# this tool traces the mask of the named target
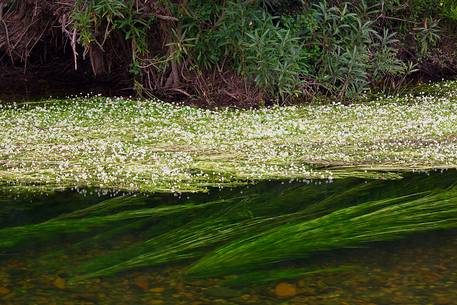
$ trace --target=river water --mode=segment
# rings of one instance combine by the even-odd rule
[[[0,304],[86,304],[314,304],[457,304],[457,230],[453,223],[457,218],[456,171],[406,174],[404,179],[392,181],[353,179],[326,181],[267,182],[229,190],[213,190],[206,194],[131,194],[98,190],[58,191],[47,194],[28,192],[9,186],[0,187]],[[414,218],[422,212],[435,217],[424,216],[424,224]],[[355,207],[368,207],[349,217]],[[316,224],[306,231],[291,230],[304,227]],[[399,219],[398,207],[403,211]],[[405,210],[411,205],[415,210]]]

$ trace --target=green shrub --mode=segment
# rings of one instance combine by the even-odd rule
[[[260,26],[247,33],[242,45],[243,53],[245,53],[245,62],[243,74],[250,78],[254,79],[259,86],[266,89],[271,95],[282,100],[286,99],[289,95],[299,95],[304,76],[308,74],[308,54],[302,38],[293,29],[289,28],[287,22],[284,22],[285,27],[276,26],[274,18],[264,13],[258,22]]]
[[[457,21],[457,1],[455,0],[441,0],[442,14],[447,18],[453,21]]]
[[[227,3],[222,13],[220,7],[202,4],[201,9],[192,8],[205,13],[186,17],[183,27],[196,39],[190,51],[191,58],[195,59],[196,66],[202,69],[210,69],[222,63],[228,64],[240,75],[252,80],[275,100],[283,100],[292,95],[296,95],[300,93],[299,89],[308,70],[308,61],[309,55],[304,45],[304,39],[299,35],[306,20],[302,15],[297,18],[289,17],[274,17],[268,12],[255,5],[247,6],[240,2],[231,1]],[[217,12],[222,16],[214,23],[214,16]],[[214,24],[208,28],[202,28],[201,23],[208,24]]]
[[[318,90],[330,96],[341,98],[354,98],[371,89],[389,90],[397,88],[414,69],[416,63],[425,62],[440,39],[439,17],[451,18],[457,12],[455,0],[433,0],[337,1],[317,0],[304,3],[298,0],[261,0],[246,2],[238,0],[210,2],[202,0],[191,0],[184,2],[163,1],[155,5],[167,12],[172,22],[164,23],[153,14],[131,0],[78,0],[72,15],[73,28],[78,32],[79,43],[86,47],[95,44],[102,46],[113,33],[119,32],[130,45],[132,55],[130,72],[135,76],[136,87],[142,89],[143,74],[156,81],[153,88],[178,89],[182,92],[183,81],[192,88],[192,75],[204,75],[209,72],[226,71],[234,72],[241,78],[255,83],[265,96],[274,101],[284,101],[290,97],[305,94],[308,80]],[[399,49],[411,55],[403,60],[398,57]],[[145,89],[152,89],[150,80]]]
[[[397,54],[395,34],[385,28],[381,28],[382,33],[378,33],[375,21],[380,12],[381,7],[377,5],[369,7],[363,0],[357,5],[347,2],[337,6],[331,6],[325,1],[321,1],[313,6],[314,14],[318,24],[315,29],[313,37],[319,45],[320,51],[316,66],[315,77],[330,95],[337,96],[341,98],[354,98],[368,90],[370,85],[378,84],[383,89],[387,89],[385,79],[403,75],[409,72],[407,65],[397,58]]]

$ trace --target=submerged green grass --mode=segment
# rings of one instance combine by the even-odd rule
[[[36,185],[43,189],[79,187],[110,188],[120,190],[156,192],[195,192],[204,191],[211,187],[233,186],[261,180],[276,179],[334,179],[347,177],[398,178],[398,174],[381,173],[388,171],[407,171],[457,167],[457,85],[453,81],[430,86],[429,93],[387,98],[361,104],[345,105],[314,105],[266,108],[257,110],[207,110],[146,100],[115,99],[100,97],[53,100],[44,103],[4,106],[0,110],[0,181],[23,186]]]
[[[243,285],[247,283],[298,277],[322,271],[322,267],[306,266],[306,259],[326,251],[344,248],[364,247],[373,242],[404,238],[411,235],[431,231],[457,228],[457,170],[440,173],[420,174],[407,174],[400,180],[369,180],[352,178],[337,180],[332,183],[317,181],[310,183],[287,183],[269,182],[247,187],[213,192],[207,195],[192,195],[188,198],[174,200],[140,195],[120,195],[114,198],[102,198],[97,202],[89,196],[89,205],[78,205],[57,215],[51,213],[47,219],[34,219],[20,225],[0,224],[0,254],[17,253],[23,249],[39,246],[48,249],[44,257],[48,260],[58,263],[60,257],[66,253],[89,253],[95,249],[104,249],[70,267],[68,274],[74,282],[90,278],[106,276],[133,269],[160,267],[178,263],[187,266],[187,278],[241,275],[227,280],[227,285]],[[37,201],[37,205],[29,204],[27,213],[39,212],[42,208],[41,201]],[[301,261],[304,266],[286,269],[282,263]],[[56,209],[66,205],[65,196],[60,196],[61,200],[54,203]],[[0,205],[0,212],[10,209],[12,205]],[[345,271],[337,267],[330,267],[329,272]],[[65,248],[58,244],[61,239],[67,241]],[[130,236],[127,243],[123,242],[126,236]],[[18,201],[16,205],[21,207],[23,202]]]
[[[189,273],[194,276],[213,276],[267,266],[273,266],[277,263],[295,259],[306,258],[313,254],[323,251],[343,248],[358,247],[370,242],[391,240],[401,238],[410,234],[442,229],[457,228],[457,186],[448,191],[434,195],[428,194],[423,197],[411,200],[409,196],[385,200],[364,203],[356,206],[342,209],[325,216],[295,224],[284,225],[223,247],[210,254],[189,269]]]

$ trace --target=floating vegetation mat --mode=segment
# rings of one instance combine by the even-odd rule
[[[321,272],[338,272],[347,270],[348,266],[338,266],[325,270],[314,270],[306,264],[306,260],[322,253],[347,248],[366,247],[374,243],[404,238],[416,234],[457,228],[457,170],[422,174],[407,174],[400,180],[369,180],[357,178],[340,179],[332,183],[325,180],[306,183],[290,182],[268,182],[250,186],[211,192],[207,194],[193,194],[180,198],[174,195],[118,194],[97,195],[95,191],[84,194],[73,192],[58,192],[45,198],[35,194],[11,195],[6,188],[1,188],[0,217],[0,254],[6,256],[30,249],[47,248],[45,258],[59,265],[59,257],[65,252],[83,253],[103,249],[87,259],[83,254],[66,272],[67,280],[76,283],[93,278],[112,276],[121,272],[179,264],[185,266],[183,277],[189,279],[228,276],[225,281],[229,285],[246,285],[250,282],[266,282],[286,278],[294,278]],[[289,270],[280,266],[291,262],[298,262],[305,266]]]
[[[100,97],[67,99],[0,107],[0,181],[24,188],[33,186],[42,191],[51,191],[56,188],[100,188],[147,192],[201,192],[213,187],[234,187],[256,181],[283,179],[334,179],[350,177],[395,179],[400,177],[395,172],[457,167],[457,87],[455,82],[445,82],[424,88],[424,92],[405,96],[384,98],[348,106],[339,104],[274,107],[255,110],[208,110],[150,100],[115,99]]]

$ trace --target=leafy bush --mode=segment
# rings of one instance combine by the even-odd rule
[[[325,1],[321,1],[313,6],[313,12],[318,24],[314,34],[315,42],[319,44],[320,51],[316,66],[315,77],[330,95],[341,97],[354,98],[369,89],[369,84],[378,85],[383,89],[387,89],[387,83],[383,80],[397,76],[402,76],[409,72],[408,66],[397,58],[395,33],[391,33],[387,28],[382,28],[379,34],[375,21],[377,16],[381,13],[379,4],[369,7],[363,0],[357,5],[346,2],[338,6],[331,6]]]
[[[78,0],[72,15],[73,28],[78,31],[79,43],[86,47],[96,44],[101,46],[116,32],[122,33],[126,41],[130,42],[131,54],[131,73],[136,76],[137,88],[182,92],[187,96],[192,96],[192,88],[205,82],[201,75],[231,71],[244,80],[252,82],[272,101],[284,101],[291,97],[311,93],[305,89],[311,84],[319,91],[337,98],[354,98],[369,90],[389,90],[398,88],[419,63],[427,60],[440,38],[439,17],[447,16],[450,20],[457,10],[455,0],[391,0],[379,1],[369,0],[348,2],[325,0],[317,0],[307,3],[297,0],[262,0],[247,2],[236,0],[212,2],[200,0],[191,0],[184,2],[164,1],[158,4],[140,6],[134,1]],[[405,59],[398,57],[399,51],[409,54]]]
[[[247,6],[240,2],[228,2],[221,16],[213,26],[208,29],[201,28],[201,21],[210,22],[215,11],[221,12],[221,8],[209,8],[204,4],[200,11],[207,13],[186,20],[187,24],[182,25],[184,29],[190,33],[195,39],[190,51],[191,58],[195,59],[196,67],[204,69],[210,69],[221,64],[229,64],[240,75],[254,80],[257,85],[265,90],[272,98],[284,100],[289,96],[299,94],[299,89],[308,70],[308,61],[309,55],[304,45],[304,41],[300,34],[306,18],[276,17],[255,5]]]

